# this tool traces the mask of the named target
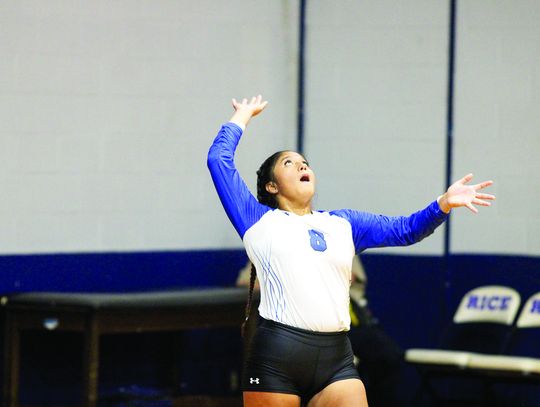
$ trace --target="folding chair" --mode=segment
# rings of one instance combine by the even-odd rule
[[[525,382],[540,382],[540,291],[529,298],[522,310],[516,324],[516,328],[513,332],[504,355],[490,355],[476,354],[472,355],[469,361],[469,367],[481,373],[501,379],[514,379]]]
[[[496,354],[501,352],[508,338],[520,304],[520,295],[513,288],[493,285],[478,287],[466,293],[462,299],[453,319],[441,337],[440,344],[437,349],[431,349],[413,348],[406,351],[405,360],[417,368],[421,378],[421,383],[413,399],[413,403],[419,402],[422,394],[426,391],[432,399],[437,400],[439,406],[444,401],[451,401],[436,392],[431,383],[433,379],[443,377],[461,377],[469,375],[468,365],[472,356],[476,353],[487,353]]]

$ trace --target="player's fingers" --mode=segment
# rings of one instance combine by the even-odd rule
[[[468,203],[467,205],[466,203],[466,207],[472,211],[472,212],[476,214],[477,212],[478,214],[478,209],[473,206],[472,203]]]
[[[491,203],[489,202],[484,201],[480,199],[476,199],[476,198],[472,200],[472,203],[476,205],[485,206],[491,206]]]
[[[485,188],[493,184],[493,181],[489,180],[490,181],[487,181],[474,185],[475,190],[477,190]]]
[[[491,200],[495,200],[497,198],[494,195],[481,193],[477,193],[476,196],[476,198],[483,199]]]
[[[460,178],[459,182],[465,184],[469,182],[473,178],[473,174],[471,173],[470,173],[466,175],[461,179]]]

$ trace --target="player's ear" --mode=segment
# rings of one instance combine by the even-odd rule
[[[267,183],[265,187],[266,191],[271,194],[274,195],[278,193],[278,188],[276,183],[272,181],[271,181]]]

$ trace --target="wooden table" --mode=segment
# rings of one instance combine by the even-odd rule
[[[5,407],[18,407],[19,396],[20,360],[20,333],[24,330],[49,330],[80,332],[84,337],[84,352],[83,356],[84,367],[83,400],[81,404],[88,407],[96,407],[98,392],[99,355],[100,336],[104,334],[136,333],[143,332],[176,331],[189,329],[240,326],[243,320],[247,293],[246,288],[209,288],[207,289],[151,292],[139,293],[63,293],[47,292],[19,294],[1,297],[1,302],[5,315],[4,384],[3,391]]]

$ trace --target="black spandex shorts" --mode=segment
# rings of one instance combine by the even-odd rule
[[[256,391],[295,394],[300,396],[306,402],[331,383],[341,380],[360,377],[354,365],[352,349],[346,332],[328,333],[319,333],[292,327],[260,318],[260,322],[253,337],[244,368],[242,379],[242,391]]]

